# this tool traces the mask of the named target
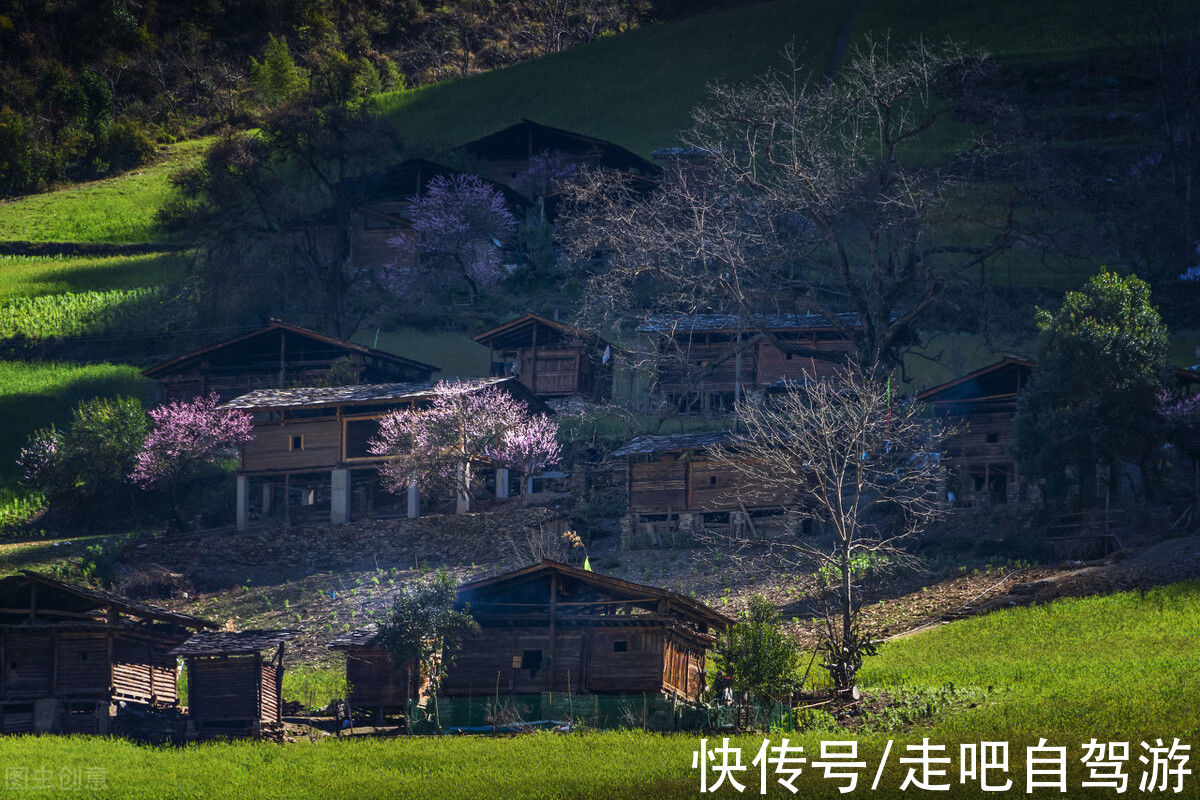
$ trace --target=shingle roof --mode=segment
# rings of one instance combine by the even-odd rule
[[[327,643],[326,647],[332,649],[346,649],[360,647],[368,647],[374,644],[380,630],[376,624],[372,623],[339,636]]]
[[[225,403],[223,407],[243,409],[305,408],[415,400],[434,396],[433,389],[439,381],[416,383],[389,383],[334,387],[302,387],[286,389],[261,389],[247,393]],[[466,382],[475,390],[498,386],[516,379],[500,377]]]
[[[272,648],[294,637],[298,632],[294,630],[284,629],[275,630],[219,631],[198,632],[169,653],[181,656],[196,655],[229,655],[253,653]]]
[[[701,449],[729,442],[734,437],[730,431],[711,431],[705,432],[647,436],[639,436],[611,454],[613,456],[623,456],[686,449]]]
[[[639,332],[662,333],[678,332],[752,330],[760,324],[772,329],[785,330],[808,330],[831,329],[835,327],[828,317],[818,314],[767,314],[757,320],[742,318],[729,314],[711,314],[671,315],[665,314],[648,317],[638,329]],[[859,314],[851,312],[836,314],[837,320],[843,325],[856,327],[861,324]]]
[[[194,629],[218,627],[214,622],[115,594],[63,582],[36,572],[26,570],[19,574],[0,580],[0,598],[5,598],[5,604],[12,602],[9,598],[17,593],[26,591],[30,582],[47,587],[55,593],[57,598],[45,591],[39,591],[38,602],[42,608],[82,612],[92,611],[110,607],[120,612],[157,621]]]

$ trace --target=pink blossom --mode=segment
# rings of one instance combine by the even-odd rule
[[[543,197],[555,191],[578,172],[578,164],[560,150],[546,150],[531,156],[527,169],[517,177],[516,184],[519,190],[532,197]]]
[[[398,249],[406,262],[410,264],[420,259],[421,267],[453,273],[466,284],[473,300],[477,299],[479,286],[496,285],[503,276],[501,257],[502,248],[514,233],[517,223],[500,192],[478,177],[465,173],[451,176],[436,176],[428,185],[425,195],[414,199],[410,205],[411,231],[392,239],[391,244]],[[384,281],[395,287],[413,278],[413,267],[392,266]]]
[[[559,426],[545,415],[535,415],[511,429],[505,432],[497,449],[490,454],[493,460],[530,477],[559,462],[562,456],[561,447],[556,438]]]
[[[234,453],[237,448],[253,438],[252,416],[241,410],[219,407],[219,397],[214,393],[206,397],[198,397],[189,402],[176,401],[149,411],[153,427],[137,457],[130,479],[139,486],[150,487],[165,479],[173,478],[190,465],[201,463],[214,463],[221,458]]]
[[[18,457],[18,465],[21,471],[23,481],[30,486],[41,486],[55,465],[60,449],[60,438],[57,430],[53,428],[36,431],[30,438],[29,442],[22,448]]]
[[[507,393],[476,382],[441,382],[435,386],[433,400],[427,408],[396,411],[381,418],[378,435],[371,441],[369,449],[372,454],[389,457],[379,470],[385,488],[395,492],[405,491],[410,479],[414,477],[422,488],[448,490],[460,497],[469,496],[472,487],[471,464],[493,460],[493,454],[503,451],[506,437],[529,421],[527,406]]]

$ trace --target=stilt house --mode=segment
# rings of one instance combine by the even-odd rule
[[[109,593],[68,584],[34,572],[27,571],[0,580],[0,729],[5,733],[53,732],[76,733],[107,733],[118,703],[149,709],[169,708],[177,703],[176,659],[171,651],[198,630],[217,627],[215,623]]]
[[[353,510],[372,512],[378,495],[377,468],[384,459],[369,452],[369,442],[377,435],[380,418],[393,411],[426,406],[433,399],[435,383],[392,383],[355,386],[255,390],[224,404],[254,414],[254,438],[242,448],[237,480],[237,518],[239,529],[248,525],[251,508],[251,481],[257,484],[262,497],[257,509],[265,517],[278,507],[286,515],[294,512],[293,493],[300,493],[300,505],[308,510],[324,504],[317,497],[328,497],[329,518],[335,525],[349,521]],[[472,382],[472,391],[496,390],[507,392],[526,404],[532,413],[545,413],[550,410],[515,378],[493,378]],[[417,516],[420,508],[415,485],[407,497],[407,514]],[[501,472],[496,485],[497,494],[507,498],[507,472]]]
[[[443,693],[449,697],[485,696],[495,691],[504,694],[569,693],[671,695],[688,700],[700,699],[705,687],[705,658],[716,637],[732,620],[691,598],[659,588],[602,575],[546,559],[539,564],[460,586],[455,605],[468,609],[481,626],[480,634],[466,639],[443,684]]]
[[[611,396],[612,380],[612,349],[608,342],[584,330],[530,312],[473,338],[490,349],[491,375],[501,377],[515,377],[535,395],[542,399],[580,395],[596,401]]]
[[[275,320],[257,330],[198,349],[144,370],[142,374],[159,382],[164,401],[186,400],[215,391],[222,400],[228,400],[252,390],[314,384],[324,381],[336,370],[353,383],[422,382],[430,380],[437,367],[416,360],[385,352]]]

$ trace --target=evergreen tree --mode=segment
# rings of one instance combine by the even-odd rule
[[[275,108],[290,98],[306,91],[309,83],[307,71],[297,65],[292,56],[285,37],[277,38],[270,34],[261,63],[251,57],[250,81],[256,92],[268,108]]]

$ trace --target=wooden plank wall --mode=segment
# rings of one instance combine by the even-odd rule
[[[263,663],[261,674],[261,703],[259,711],[259,719],[265,722],[279,722],[281,718],[282,701],[281,692],[283,668],[273,664]]]
[[[409,676],[403,665],[397,667],[392,659],[381,647],[351,649],[347,653],[347,680],[351,687],[350,705],[358,707],[402,706],[410,699],[417,699],[416,685],[421,671],[415,667],[412,672],[412,685],[407,684]]]
[[[319,468],[332,468],[341,462],[341,445],[342,421],[334,417],[313,420],[302,420],[256,425],[254,431],[254,439],[243,448],[242,469],[249,472]],[[303,451],[290,451],[290,441],[292,436],[304,436]]]
[[[627,475],[629,513],[666,513],[668,509],[677,511],[687,507],[687,465],[681,452],[656,453],[657,460],[643,463],[631,459]]]
[[[189,714],[199,721],[248,721],[260,718],[259,696],[261,676],[258,667],[259,662],[252,656],[231,656],[212,658],[189,658],[187,662],[189,681]]]

